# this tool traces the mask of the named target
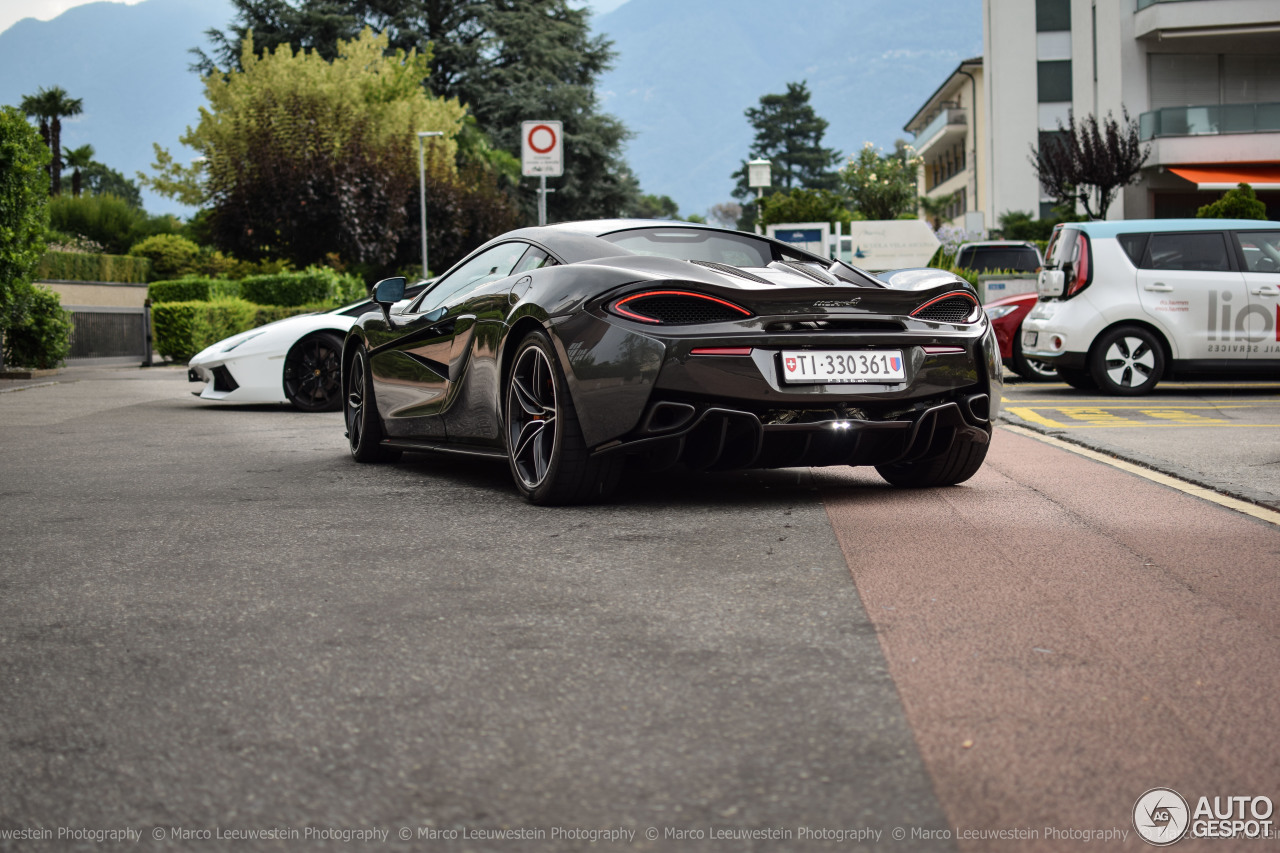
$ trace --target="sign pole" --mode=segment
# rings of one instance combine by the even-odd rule
[[[522,142],[522,176],[539,177],[537,208],[538,226],[547,225],[547,193],[555,191],[547,188],[547,177],[559,177],[563,175],[563,130],[561,121],[524,121],[521,126]]]
[[[539,214],[539,226],[546,226],[547,192],[546,175],[540,177],[539,202],[538,206]]]

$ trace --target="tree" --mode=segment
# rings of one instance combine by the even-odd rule
[[[775,193],[764,200],[761,224],[797,223],[806,222],[850,222],[853,217],[839,194],[829,190],[811,190],[798,188],[786,193]]]
[[[679,219],[679,212],[677,203],[668,196],[648,194],[639,196],[633,206],[623,212],[625,216],[644,219],[665,219],[672,220]]]
[[[33,272],[45,249],[48,189],[46,167],[50,155],[38,132],[26,120],[22,111],[9,106],[0,107],[0,334],[6,340],[0,353],[7,349],[14,329],[25,323]]]
[[[899,140],[894,153],[885,154],[868,141],[839,174],[841,185],[855,212],[870,220],[886,220],[895,219],[904,214],[914,214],[917,206],[917,175],[921,160],[909,145]]]
[[[61,118],[82,114],[83,108],[82,99],[70,98],[66,90],[56,86],[46,90],[42,87],[35,96],[23,96],[22,109],[29,116],[38,117],[41,122],[41,134],[51,154],[49,163],[50,193],[55,196],[61,195],[61,173],[63,168],[61,138]]]
[[[243,258],[283,257],[300,267],[320,262],[335,251],[344,262],[379,268],[395,261],[406,232],[417,234],[418,131],[436,130],[445,135],[428,143],[434,175],[442,168],[451,175],[463,110],[459,104],[430,96],[420,83],[428,73],[427,58],[415,52],[386,54],[387,39],[366,29],[355,40],[340,42],[336,60],[282,45],[270,53],[257,54],[252,39],[245,40],[239,70],[205,76],[206,107],[198,126],[181,138],[202,157],[192,168],[179,165],[162,149],[157,149],[156,177],[144,180],[158,191],[211,206],[210,232],[217,247]]]
[[[237,69],[244,41],[251,30],[256,51],[287,44],[297,49],[309,46],[331,60],[336,39],[352,37],[365,25],[387,37],[388,50],[414,50],[430,57],[431,72],[425,83],[437,97],[456,98],[467,106],[493,147],[462,148],[462,164],[475,152],[502,152],[508,159],[520,156],[520,122],[529,119],[554,119],[564,122],[565,177],[553,181],[547,208],[552,219],[576,219],[618,215],[639,197],[638,185],[627,170],[621,151],[629,135],[618,119],[600,112],[594,84],[614,58],[610,41],[590,35],[587,11],[564,0],[259,0],[232,0],[237,15],[226,32],[209,31],[221,68]],[[527,219],[533,218],[537,202],[532,183],[515,181],[509,188],[520,197]],[[213,59],[197,51],[198,67],[207,72],[216,67]],[[503,163],[490,160],[486,164],[502,173]]]
[[[64,149],[64,158],[66,166],[73,169],[72,180],[72,193],[73,197],[79,198],[82,190],[82,169],[86,169],[93,162],[94,148],[87,144],[74,149]]]
[[[1135,182],[1152,148],[1141,144],[1138,121],[1131,120],[1126,110],[1122,110],[1124,128],[1109,112],[1101,127],[1095,116],[1090,115],[1078,124],[1071,113],[1065,128],[1059,120],[1057,134],[1046,137],[1039,149],[1032,147],[1032,164],[1044,190],[1062,206],[1074,208],[1076,201],[1082,205],[1088,218],[1102,220],[1120,188]]]
[[[83,168],[83,191],[89,196],[113,195],[124,201],[131,207],[141,210],[142,206],[141,192],[137,184],[119,172],[97,161],[93,161]]]
[[[726,228],[734,228],[743,215],[742,205],[731,201],[713,205],[709,211],[710,219],[713,223]]]
[[[797,83],[786,83],[786,93],[762,95],[758,107],[747,108],[745,115],[755,130],[751,159],[761,157],[772,161],[772,184],[782,191],[797,188],[816,189],[835,189],[837,182],[833,168],[840,160],[840,152],[821,146],[828,122],[817,115],[809,103],[810,95],[806,82]],[[746,184],[745,160],[742,168],[735,176],[740,178],[735,197],[745,199],[755,194]]]
[[[919,207],[931,226],[935,231],[941,227],[943,218],[947,211],[956,200],[959,193],[957,191],[944,196],[935,197],[919,196]]]
[[[1197,218],[1226,218],[1267,220],[1266,204],[1258,199],[1251,185],[1240,182],[1236,188],[1228,191],[1217,201],[1201,207],[1197,213]]]

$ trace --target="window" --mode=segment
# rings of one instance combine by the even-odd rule
[[[1042,103],[1059,102],[1068,102],[1072,100],[1072,64],[1070,60],[1061,61],[1043,61],[1037,62],[1037,81],[1038,101]]]
[[[745,235],[726,234],[689,228],[644,228],[605,234],[600,237],[633,254],[720,263],[738,267],[766,267],[773,259],[772,246],[765,241]]]
[[[1071,29],[1070,0],[1036,0],[1036,26],[1037,32],[1047,32]]]
[[[1150,234],[1122,234],[1117,236],[1117,240],[1125,253],[1135,267],[1140,266]]]
[[[1152,234],[1143,266],[1146,270],[1226,271],[1231,269],[1224,238],[1221,233],[1203,233]]]
[[[1280,231],[1236,233],[1236,237],[1242,249],[1246,270],[1251,272],[1280,273]]]
[[[546,252],[536,247],[530,247],[510,274],[514,275],[548,266],[556,265],[556,261]]]
[[[509,242],[497,245],[475,256],[440,279],[432,289],[427,292],[413,309],[415,313],[429,312],[443,305],[451,298],[487,283],[510,275],[517,262],[530,246],[525,242]]]

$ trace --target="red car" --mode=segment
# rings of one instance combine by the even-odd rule
[[[1023,357],[1021,343],[1021,327],[1024,319],[1038,301],[1038,293],[1033,292],[1007,296],[991,301],[984,306],[995,333],[1004,365],[1027,381],[1051,381],[1059,379],[1056,370],[1045,363]]]

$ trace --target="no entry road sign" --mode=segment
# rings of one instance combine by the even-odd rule
[[[558,121],[535,121],[522,122],[522,175],[527,176],[560,177],[563,173],[563,157],[562,124]]]

